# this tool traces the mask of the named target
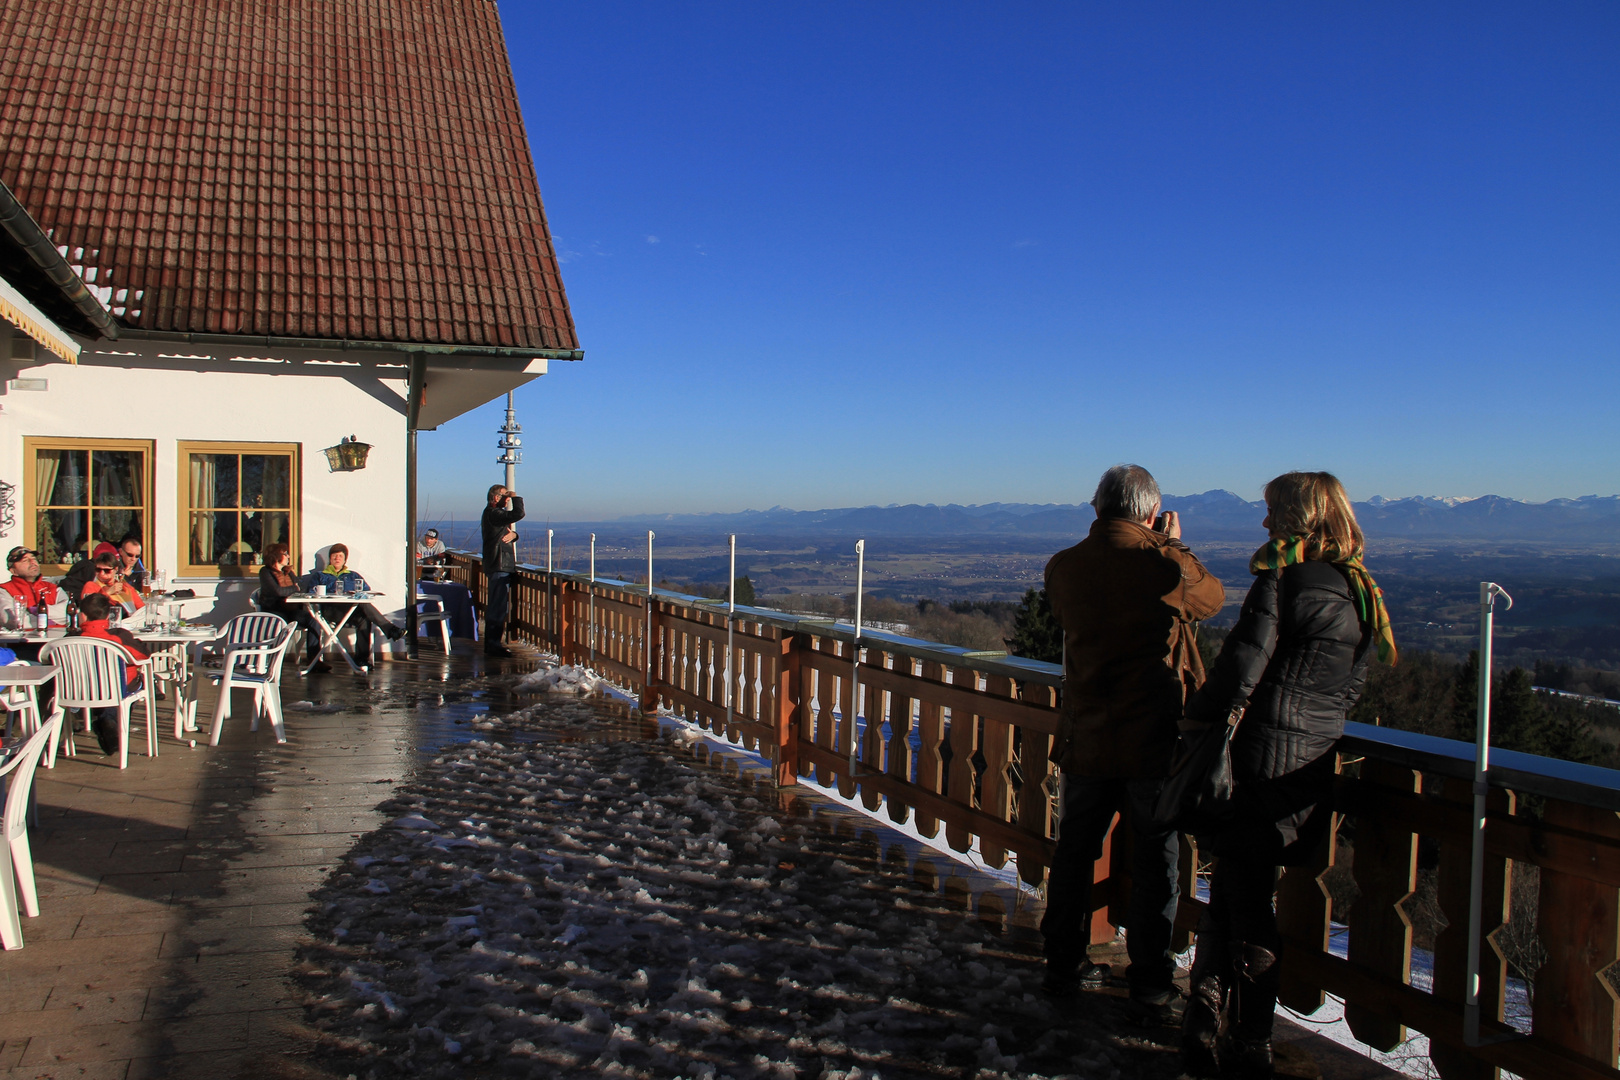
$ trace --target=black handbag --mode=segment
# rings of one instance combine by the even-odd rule
[[[1158,829],[1196,834],[1214,831],[1230,819],[1233,813],[1234,782],[1230,746],[1241,717],[1241,710],[1235,710],[1226,723],[1200,724],[1181,732],[1174,758],[1155,805],[1154,822]]]

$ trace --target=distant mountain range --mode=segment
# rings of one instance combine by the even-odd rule
[[[994,503],[978,505],[898,505],[799,511],[783,508],[733,513],[628,516],[602,525],[674,530],[687,533],[823,537],[846,536],[1075,536],[1088,530],[1095,515],[1088,505]],[[1590,496],[1533,503],[1490,495],[1470,499],[1421,497],[1394,499],[1375,497],[1354,507],[1368,536],[1434,540],[1565,541],[1579,543],[1620,543],[1620,496]],[[1263,502],[1250,502],[1229,491],[1213,490],[1201,494],[1165,497],[1165,508],[1180,513],[1186,537],[1198,541],[1248,541],[1263,538],[1260,523],[1266,511]]]

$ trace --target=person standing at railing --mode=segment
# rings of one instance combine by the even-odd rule
[[[1059,728],[1052,758],[1063,772],[1063,818],[1049,877],[1047,908],[1041,924],[1046,961],[1045,992],[1062,998],[1103,982],[1109,969],[1089,961],[1094,866],[1116,811],[1132,818],[1134,841],[1127,939],[1131,999],[1145,1020],[1164,1024],[1173,1020],[1175,962],[1169,945],[1178,901],[1179,835],[1149,825],[1175,747],[1186,696],[1204,678],[1193,623],[1217,613],[1224,601],[1224,587],[1181,541],[1178,515],[1161,512],[1160,490],[1152,475],[1138,465],[1119,465],[1104,473],[1092,501],[1097,517],[1086,539],[1052,557],[1044,574],[1053,612],[1064,633],[1064,683]]]
[[[1397,654],[1381,591],[1360,561],[1366,544],[1341,482],[1326,472],[1291,472],[1272,480],[1265,488],[1267,541],[1249,561],[1255,580],[1203,688],[1188,701],[1187,721],[1220,724],[1243,710],[1230,746],[1234,785],[1232,820],[1212,834],[1199,833],[1200,849],[1216,855],[1208,905],[1200,923],[1181,1040],[1183,1063],[1193,1075],[1273,1076],[1272,1027],[1280,976],[1280,939],[1273,903],[1278,867],[1303,864],[1328,836],[1335,753],[1348,712],[1360,696],[1373,648],[1384,662],[1394,664]],[[1218,1044],[1222,1009],[1230,1010],[1226,1043]]]
[[[517,568],[516,550],[517,532],[512,526],[526,515],[523,500],[503,484],[495,484],[488,490],[488,502],[481,520],[482,544],[482,568],[488,580],[488,597],[486,606],[484,652],[489,656],[509,657],[513,654],[502,642],[510,604],[511,583]]]

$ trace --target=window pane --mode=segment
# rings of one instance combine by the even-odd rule
[[[133,534],[143,541],[145,540],[139,511],[124,509],[102,509],[98,507],[94,512],[93,519],[94,523],[93,536],[96,541],[105,541],[116,545],[120,543],[125,536]]]
[[[36,518],[35,541],[41,563],[51,565],[71,563],[88,556],[87,533],[88,515],[84,510],[37,510]]]
[[[88,504],[88,476],[89,456],[86,451],[70,450],[36,450],[35,470],[37,506],[84,506]]]
[[[190,516],[190,562],[194,564],[235,565],[235,554],[237,541],[237,514],[233,512],[205,512],[193,512]]]
[[[242,507],[247,508],[261,507],[268,508],[290,508],[290,458],[282,455],[243,455],[241,459],[242,479]]]
[[[278,511],[254,515],[258,520],[256,541],[254,545],[255,550],[262,553],[265,546],[274,543],[290,544],[290,512]],[[249,533],[249,526],[244,524],[244,534]]]
[[[237,503],[237,479],[238,457],[233,454],[191,454],[190,458],[189,489],[190,506],[195,509],[222,507],[235,507]]]
[[[92,501],[95,506],[122,507],[139,506],[143,503],[144,453],[139,451],[107,450],[95,450],[92,459]]]

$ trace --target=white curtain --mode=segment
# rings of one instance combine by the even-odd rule
[[[190,458],[189,479],[190,521],[191,564],[208,564],[214,562],[214,521],[212,512],[215,500],[216,465],[211,455],[193,454]]]
[[[48,511],[38,508],[49,504],[61,464],[61,455],[59,451],[47,450],[35,450],[35,472],[34,503],[36,509],[34,547],[41,551],[41,563],[56,564],[65,561],[65,555],[57,547],[51,516]]]

